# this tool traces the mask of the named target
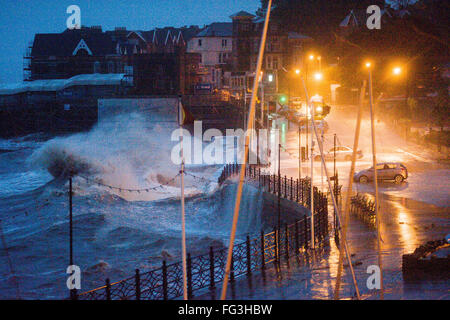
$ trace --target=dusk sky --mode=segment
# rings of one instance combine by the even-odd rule
[[[133,29],[149,30],[155,27],[195,25],[201,26],[215,22],[231,22],[230,15],[238,11],[243,10],[254,13],[260,5],[260,0],[135,0],[131,1],[115,0],[45,0],[32,0],[22,1],[0,0],[0,38],[2,42],[0,54],[0,82],[15,82],[22,81],[23,54],[28,43],[33,41],[35,33],[53,33],[65,31],[66,21],[69,16],[66,12],[68,5],[77,4],[81,10],[81,23],[86,26],[101,25],[104,30],[111,30],[118,25]]]

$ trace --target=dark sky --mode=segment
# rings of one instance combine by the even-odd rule
[[[215,22],[231,22],[230,15],[243,9],[253,14],[259,6],[261,0],[122,0],[0,0],[0,82],[13,82],[22,81],[22,68],[24,51],[27,44],[33,40],[35,33],[43,33],[62,32],[66,27],[66,21],[69,16],[66,12],[68,5],[77,4],[81,10],[81,23],[86,26],[101,25],[104,30],[111,30],[118,26],[124,26],[128,29],[136,29],[147,30],[157,27],[171,26],[178,27],[185,25],[197,25],[201,26]]]

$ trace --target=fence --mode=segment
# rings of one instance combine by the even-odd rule
[[[281,198],[297,202],[307,207],[310,207],[310,198],[311,194],[310,189],[310,179],[297,179],[289,178],[286,176],[282,177],[275,174],[272,175],[262,171],[260,166],[253,166],[255,165],[246,167],[245,177],[248,178],[260,188],[262,188],[267,192],[278,195],[279,193]],[[218,180],[219,184],[221,184],[230,177],[239,173],[241,165],[235,164],[229,164],[224,167],[224,169]],[[315,198],[323,197],[323,195],[316,187],[314,190]]]
[[[376,219],[375,206],[375,202],[371,200],[365,195],[361,195],[358,193],[357,195],[351,198],[351,205],[350,212],[355,215],[371,228],[374,229],[376,228]]]
[[[293,255],[299,254],[311,244],[311,218],[306,216],[292,224],[277,228],[253,237],[247,236],[246,241],[236,244],[233,249],[230,277],[230,282],[234,282],[236,277],[248,275],[257,270],[264,270],[269,263],[280,263],[282,257],[288,259]],[[90,291],[82,293],[75,298],[82,300],[164,300],[173,299],[183,296],[183,270],[181,261],[168,265],[164,260],[160,268],[143,273],[136,269],[135,275],[126,279],[112,283],[107,278],[105,285]],[[195,291],[206,288],[214,289],[218,283],[223,281],[228,249],[224,248],[216,249],[210,246],[209,253],[193,257],[188,252],[187,257],[187,281],[188,297],[192,298]],[[280,191],[284,198],[294,199],[298,202],[310,201],[301,187],[310,186],[307,180],[293,182],[293,179],[281,179],[277,177],[261,174],[260,168],[249,167],[247,176],[252,178],[273,193]],[[326,196],[315,189],[315,208],[314,218],[315,240],[319,245],[324,242],[328,234],[328,201]],[[239,165],[227,165],[219,179],[220,184],[224,182],[226,178],[238,172]]]

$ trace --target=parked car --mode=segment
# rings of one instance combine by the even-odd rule
[[[322,131],[322,127],[325,134],[326,133],[327,133],[329,129],[329,126],[327,122],[325,121],[315,121],[315,125],[318,131],[319,136],[320,135]],[[301,121],[300,124],[300,126],[303,134],[304,133],[306,132],[306,125],[305,121]],[[313,127],[312,129],[311,121],[308,121],[308,127],[309,133],[313,132]]]
[[[378,180],[393,180],[397,183],[401,183],[408,178],[408,170],[403,164],[399,163],[390,162],[388,163],[381,163],[377,164],[377,176]],[[374,171],[373,167],[359,172],[354,175],[354,180],[361,183],[366,183],[370,181],[373,181],[374,177]]]
[[[332,147],[328,152],[325,153],[325,161],[334,160],[334,155],[336,154],[336,160],[341,160],[350,161],[352,157],[353,151],[353,149],[349,147],[343,146]],[[357,150],[357,158],[359,159],[363,157],[363,154],[361,150]],[[316,155],[314,160],[320,161],[321,159],[320,155]],[[336,152],[335,151],[336,148]]]

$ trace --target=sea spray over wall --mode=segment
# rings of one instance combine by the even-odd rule
[[[39,168],[46,168],[53,176],[58,177],[68,175],[71,171],[76,175],[88,176],[109,185],[125,188],[150,188],[166,182],[178,174],[180,168],[170,162],[170,151],[173,144],[170,140],[171,129],[153,122],[153,128],[149,128],[143,116],[137,113],[123,114],[102,120],[90,132],[55,138],[47,142],[34,152],[28,160],[28,165]]]

